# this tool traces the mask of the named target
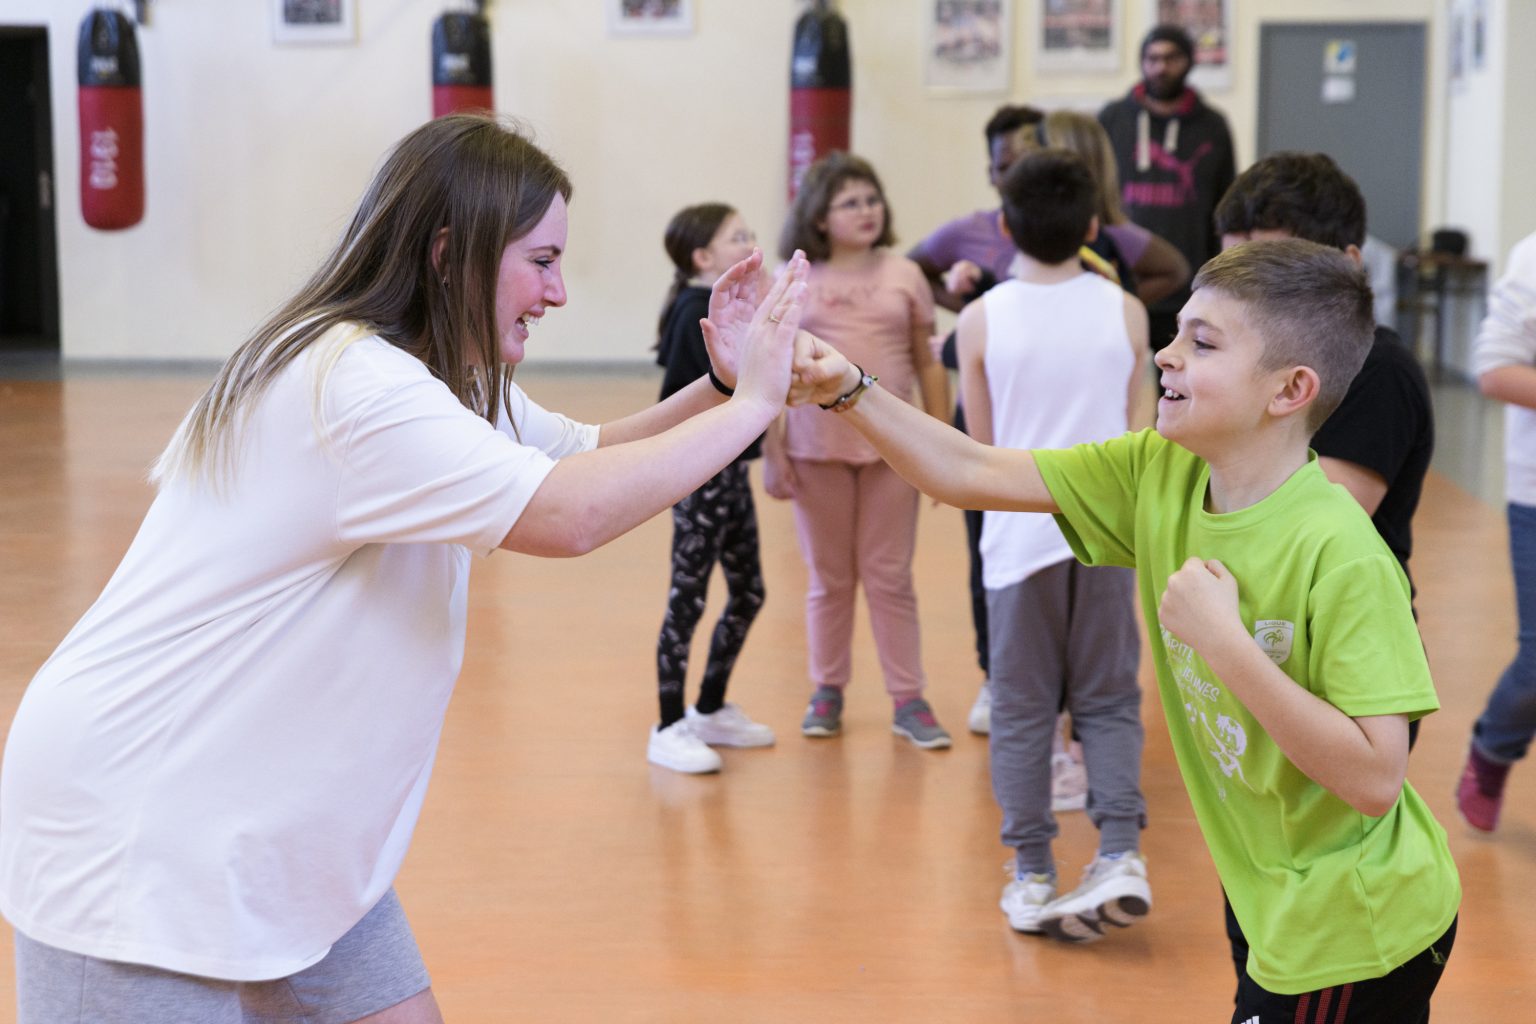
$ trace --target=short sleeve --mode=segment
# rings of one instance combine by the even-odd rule
[[[499,546],[555,463],[535,445],[519,444],[464,407],[439,381],[427,377],[389,387],[348,413],[336,504],[338,538],[348,543],[458,543],[482,554]]]
[[[1496,369],[1511,366],[1529,366],[1536,362],[1536,233],[1516,244],[1510,254],[1505,272],[1490,293],[1487,312],[1473,345],[1472,356],[1472,371],[1479,376]]]
[[[907,293],[910,307],[913,325],[933,325],[935,321],[935,303],[931,289],[919,266],[910,259],[900,257],[900,278],[903,290]]]
[[[561,414],[550,412],[532,400],[515,383],[510,386],[510,405],[503,408],[498,419],[497,429],[520,443],[538,449],[554,459],[595,449],[598,445],[600,427],[578,422]]]
[[[946,270],[958,260],[958,240],[961,234],[961,221],[951,221],[941,226],[921,241],[909,251],[908,258],[933,267],[942,272]]]
[[[1128,266],[1133,268],[1145,254],[1152,236],[1150,231],[1130,221],[1124,223],[1106,226],[1102,229],[1104,234],[1112,238],[1122,258]]]
[[[1425,387],[1416,380],[1410,368],[1404,365],[1406,350],[1402,361],[1387,355],[1369,360],[1358,374],[1341,403],[1313,437],[1311,445],[1320,456],[1335,458],[1360,465],[1379,474],[1389,485],[1397,478],[1405,462],[1421,441],[1430,414]],[[1401,344],[1390,341],[1377,344]]]
[[[1037,450],[1032,453],[1046,485],[1061,512],[1054,517],[1075,556],[1085,564],[1135,567],[1135,530],[1138,489],[1145,465],[1160,441],[1154,431],[1148,430],[1102,442],[1078,445],[1067,449]]]
[[[1403,713],[1415,719],[1439,708],[1425,653],[1410,610],[1407,581],[1394,557],[1384,549],[1381,553],[1355,559],[1333,569],[1313,586],[1309,599],[1307,622],[1311,635],[1309,677],[1313,682],[1314,692],[1352,718]]]

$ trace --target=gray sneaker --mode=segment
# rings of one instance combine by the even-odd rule
[[[832,737],[838,735],[841,729],[841,716],[843,708],[843,695],[840,688],[828,686],[820,686],[814,692],[808,706],[802,725],[802,733],[809,737]]]
[[[949,748],[951,744],[951,738],[947,731],[938,723],[929,704],[923,698],[913,698],[896,709],[893,722],[893,732],[906,737],[917,746],[927,749]]]

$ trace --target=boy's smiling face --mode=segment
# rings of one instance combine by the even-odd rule
[[[1261,371],[1259,367],[1264,341],[1249,321],[1243,304],[1213,288],[1207,287],[1196,290],[1179,314],[1179,330],[1175,340],[1155,355],[1162,391],[1158,404],[1156,426],[1159,434],[1208,459],[1259,429],[1271,400],[1283,386],[1284,371]]]

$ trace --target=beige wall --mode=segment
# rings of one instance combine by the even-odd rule
[[[356,46],[309,48],[273,47],[267,0],[158,0],[152,25],[139,32],[145,79],[148,199],[145,222],[126,232],[104,233],[85,228],[79,214],[74,71],[75,34],[88,0],[5,0],[0,23],[50,26],[65,355],[82,358],[219,358],[294,287],[331,243],[384,149],[429,114],[429,28],[445,0],[358,0],[360,35]],[[600,0],[492,0],[497,105],[522,117],[575,177],[567,274],[571,303],[545,320],[530,348],[530,360],[644,360],[668,268],[659,243],[664,222],[680,206],[717,197],[737,205],[770,248],[783,213],[788,51],[798,4],[790,0],[695,0],[697,31],[687,38],[614,39],[606,34]],[[932,96],[922,88],[922,0],[843,0],[856,62],[853,147],[874,161],[886,179],[903,240],[909,244],[950,216],[987,204],[980,125],[1005,100],[1094,105],[1125,90],[1135,78],[1135,44],[1147,26],[1143,0],[1128,0],[1119,73],[1044,77],[1034,74],[1027,34],[1037,0],[1017,2],[1015,71],[1009,95]],[[1445,204],[1444,0],[1236,0],[1235,73],[1232,88],[1208,95],[1231,119],[1241,162],[1253,158],[1260,20],[1425,20],[1432,25],[1425,178],[1426,224],[1439,224]]]

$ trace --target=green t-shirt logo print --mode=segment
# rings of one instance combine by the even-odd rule
[[[1255,620],[1254,638],[1267,656],[1277,664],[1283,664],[1291,654],[1294,631],[1294,623],[1286,620]]]

